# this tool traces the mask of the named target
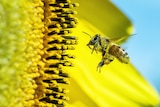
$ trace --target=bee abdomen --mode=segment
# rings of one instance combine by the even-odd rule
[[[126,63],[129,63],[129,57],[127,52],[125,52],[125,50],[121,48],[122,47],[115,45],[113,45],[109,48],[108,53],[110,54],[117,58],[120,62],[128,64]]]

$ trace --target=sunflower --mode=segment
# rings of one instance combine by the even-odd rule
[[[133,29],[131,21],[108,0],[98,1],[91,1],[73,0],[72,2],[69,0],[15,0],[10,2],[5,0],[0,0],[0,21],[1,19],[0,28],[0,77],[1,81],[0,88],[0,107],[60,107],[64,106],[73,107],[145,107],[153,107],[159,105],[159,96],[155,90],[143,77],[132,64],[121,64],[118,60],[114,60],[111,64],[102,66],[101,73],[96,72],[96,67],[101,59],[101,54],[94,52],[96,53],[91,54],[91,50],[86,45],[91,38],[82,32],[86,32],[91,35],[98,33],[102,35],[105,35],[109,38],[117,38],[128,37],[120,43],[122,43],[126,41],[132,33]]]

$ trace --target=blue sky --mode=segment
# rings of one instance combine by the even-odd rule
[[[127,15],[127,16],[132,22],[134,26],[136,35],[129,39],[129,40],[126,45],[127,45],[127,52],[128,52],[131,59],[131,61],[133,64],[141,73],[159,92],[160,94],[160,0],[112,0],[112,1],[123,13]]]

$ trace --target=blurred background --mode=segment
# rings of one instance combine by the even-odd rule
[[[117,6],[132,22],[135,29],[134,33],[136,33],[136,35],[131,37],[127,42],[128,43],[124,44],[127,48],[128,49],[126,49],[129,54],[132,64],[135,66],[144,77],[146,79],[151,83],[156,90],[160,93],[160,0],[111,0],[111,2]]]

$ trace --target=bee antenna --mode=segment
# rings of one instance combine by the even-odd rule
[[[84,33],[90,37],[90,38],[93,37],[89,34],[83,31],[83,33]]]

